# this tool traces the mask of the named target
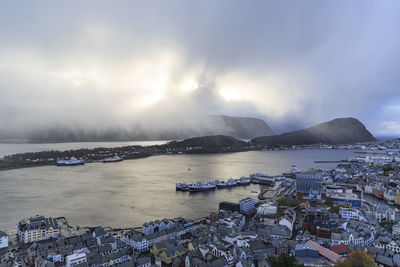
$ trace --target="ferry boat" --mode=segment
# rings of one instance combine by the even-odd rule
[[[118,156],[113,156],[115,157],[105,158],[103,161],[103,163],[105,163],[118,162],[123,161],[123,158],[122,158]]]
[[[83,160],[79,160],[74,157],[72,157],[68,160],[59,160],[56,162],[57,166],[71,166],[84,165],[85,162]]]
[[[237,182],[237,184],[238,186],[249,185],[251,182],[250,178],[245,177],[241,177]]]
[[[226,183],[223,181],[220,182],[216,184],[217,186],[217,188],[222,188],[233,187],[237,185],[237,181],[231,178],[230,177]]]
[[[215,184],[208,182],[204,180],[201,182],[196,183],[198,184],[193,184],[188,186],[188,191],[191,192],[201,192],[215,190],[216,186]]]

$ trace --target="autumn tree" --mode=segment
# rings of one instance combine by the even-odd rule
[[[346,260],[339,262],[341,263],[336,264],[336,267],[373,267],[377,266],[375,262],[373,257],[369,254],[365,252],[361,251],[351,251]]]

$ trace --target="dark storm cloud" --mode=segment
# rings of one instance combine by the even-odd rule
[[[337,117],[357,116],[376,134],[400,133],[400,103],[395,99],[400,96],[398,70],[400,66],[398,27],[400,22],[398,1],[147,1],[10,1],[0,3],[0,126],[7,131],[27,130],[52,124],[67,124],[91,129],[124,126],[128,121],[138,123],[153,130],[168,128],[182,122],[196,124],[195,118],[202,114],[220,114],[254,116],[266,119],[276,129],[280,131],[307,126]]]

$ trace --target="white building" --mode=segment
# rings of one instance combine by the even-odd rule
[[[376,218],[380,223],[384,221],[388,222],[392,222],[396,221],[396,215],[395,210],[388,206],[384,205],[379,205],[375,212],[375,216]]]
[[[290,210],[287,210],[285,216],[283,216],[279,222],[279,225],[287,226],[291,233],[293,231],[293,227],[295,223],[296,219],[296,213],[292,210],[288,209]]]
[[[141,252],[149,250],[149,243],[147,239],[141,235],[139,234],[135,234],[131,232],[127,234],[122,238],[122,241],[129,245],[136,251]]]
[[[360,221],[367,222],[366,218],[362,215],[361,211],[354,208],[343,208],[341,207],[339,211],[340,216],[344,219],[348,220],[353,219]]]
[[[391,202],[395,202],[396,194],[397,196],[397,191],[393,189],[386,189],[384,193],[384,199],[387,201]]]
[[[176,226],[176,224],[174,221],[164,218],[162,221],[158,220],[144,223],[142,226],[142,233],[146,235],[147,235],[159,232],[160,231],[172,228]]]
[[[243,213],[250,213],[254,208],[255,210],[255,202],[252,198],[248,197],[248,198],[243,199],[239,201],[240,211]]]
[[[332,233],[331,238],[331,245],[340,245],[342,244],[347,245],[352,244],[362,246],[367,246],[373,242],[375,237],[374,233],[372,231],[370,234],[362,235],[357,232],[354,232],[350,233],[346,232],[344,233]]]
[[[277,206],[275,206],[271,203],[261,204],[257,209],[257,214],[260,215],[273,215],[277,213]]]
[[[46,218],[38,215],[30,218],[26,218],[20,221],[17,226],[17,234],[21,243],[30,243],[51,238],[56,238],[59,233],[59,227],[56,219],[52,218]]]
[[[0,249],[5,248],[9,247],[8,246],[8,235],[4,232],[0,231]]]
[[[364,188],[364,193],[367,194],[372,194],[372,190],[373,186],[368,184],[368,186],[367,184]]]
[[[396,240],[396,241],[388,237],[380,237],[374,241],[373,244],[374,247],[384,249],[393,251],[395,253],[400,253],[400,242]]]
[[[400,235],[400,223],[393,225],[392,230],[392,234],[395,235]]]
[[[74,266],[79,264],[84,263],[87,261],[86,256],[86,254],[82,252],[83,253],[75,253],[66,257],[66,267]]]

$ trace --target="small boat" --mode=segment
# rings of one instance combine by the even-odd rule
[[[201,192],[215,190],[216,186],[215,184],[208,182],[204,180],[201,182],[196,183],[198,184],[192,184],[188,186],[188,191],[191,192]]]
[[[72,157],[68,160],[59,160],[56,162],[57,166],[71,166],[84,165],[85,162],[83,160],[79,160],[74,157]]]
[[[292,165],[291,168],[291,172],[289,173],[294,174],[296,174],[302,171],[298,168],[296,167],[298,166]]]
[[[230,177],[226,183],[223,181],[222,181],[218,183],[217,182],[217,187],[220,188],[224,188],[233,187],[237,185],[237,181],[231,178]]]
[[[238,186],[249,185],[251,182],[250,178],[245,177],[241,177],[237,182],[237,184]]]
[[[123,158],[122,158],[118,156],[116,156],[109,158],[105,158],[103,161],[103,163],[105,163],[118,162],[123,161]]]
[[[176,186],[176,191],[188,191],[189,189],[189,185],[183,182],[179,183],[177,183]]]

